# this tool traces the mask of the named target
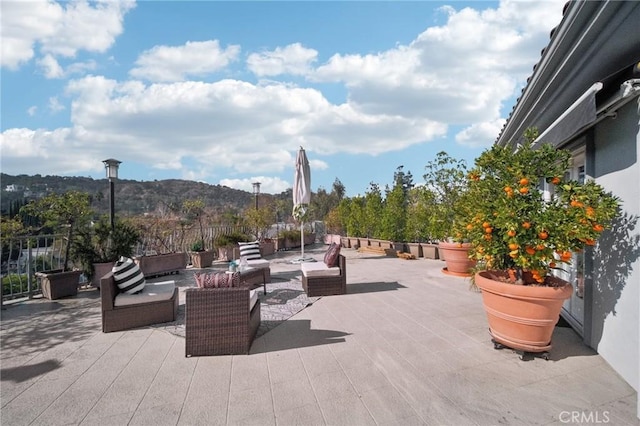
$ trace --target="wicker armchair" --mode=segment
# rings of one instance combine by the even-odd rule
[[[342,255],[338,255],[338,265],[340,269],[340,275],[334,276],[318,276],[308,277],[303,274],[302,279],[303,288],[309,297],[336,295],[346,294],[346,258]]]
[[[175,321],[178,311],[179,301],[178,288],[176,287],[173,292],[170,299],[166,300],[146,302],[132,305],[118,306],[115,305],[115,298],[119,294],[119,290],[116,286],[112,272],[108,272],[100,281],[102,324],[102,329],[104,333],[118,331],[160,323]]]
[[[247,285],[239,287],[225,288],[186,288],[186,315],[185,322],[186,328],[185,353],[186,357],[197,356],[239,354],[248,354],[260,323],[260,301],[258,300],[250,312],[250,289]]]

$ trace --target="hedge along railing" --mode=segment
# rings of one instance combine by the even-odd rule
[[[40,235],[38,236],[25,236],[3,239],[1,246],[2,303],[6,300],[26,297],[30,298],[41,292],[34,272],[54,269],[62,269],[64,261],[64,235]]]
[[[142,241],[138,246],[136,250],[137,255],[147,255],[174,252],[186,252],[190,251],[193,244],[200,241],[201,237],[199,227],[193,226],[188,228],[176,229],[166,232],[161,238],[153,235],[142,235]],[[247,226],[230,226],[219,225],[204,228],[205,249],[214,249],[216,238],[222,235],[228,235],[236,233],[251,235],[252,229]]]

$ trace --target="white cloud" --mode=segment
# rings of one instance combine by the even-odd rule
[[[130,75],[135,78],[145,79],[151,81],[164,82],[183,81],[189,76],[203,76],[224,68],[232,61],[236,60],[240,50],[239,45],[231,45],[222,50],[217,39],[209,41],[195,42],[190,41],[181,46],[156,46],[149,50],[142,53],[136,62],[137,67],[130,70]]]
[[[44,74],[45,78],[50,79],[55,79],[64,77],[64,72],[62,68],[57,61],[52,55],[48,54],[41,59],[37,60],[37,64]]]
[[[221,179],[218,184],[232,188],[249,192],[253,192],[253,182],[260,182],[260,193],[279,194],[292,187],[292,184],[277,177],[259,176],[241,179]]]
[[[32,106],[27,109],[28,116],[35,116],[37,112],[37,106]]]
[[[299,43],[295,43],[284,47],[277,47],[276,50],[250,54],[247,60],[248,68],[254,73],[259,76],[274,76],[283,74],[302,75],[307,74],[310,70],[310,65],[317,60],[318,53],[315,49],[306,48]]]
[[[65,106],[61,104],[57,98],[58,97],[50,97],[49,99],[49,103],[48,107],[49,109],[52,113],[56,113],[65,109]]]
[[[331,167],[324,156],[343,153],[378,155],[445,138],[449,125],[464,128],[454,137],[457,144],[475,147],[493,143],[504,122],[499,110],[530,73],[548,39],[549,28],[560,21],[562,2],[541,2],[527,3],[504,1],[499,8],[485,11],[442,9],[447,15],[446,24],[423,31],[413,42],[374,54],[337,54],[313,70],[317,52],[298,43],[249,56],[248,65],[257,75],[300,74],[315,82],[343,82],[349,94],[344,104],[333,104],[318,90],[281,82],[263,81],[257,84],[229,79],[209,82],[186,80],[222,69],[239,56],[239,46],[220,47],[218,41],[190,42],[177,47],[157,46],[141,54],[131,76],[160,82],[151,84],[140,80],[118,81],[97,75],[70,80],[65,93],[70,99],[71,127],[53,130],[8,129],[2,135],[3,166],[7,173],[37,173],[42,160],[57,159],[56,167],[65,174],[101,168],[100,158],[109,158],[115,150],[123,154],[119,159],[166,170],[180,170],[183,176],[199,180],[218,181],[227,176],[252,174],[266,177],[291,169],[299,146],[304,146],[316,171]],[[241,179],[234,187],[248,183]],[[62,72],[72,73],[72,65]]]
[[[135,1],[104,1],[90,4],[83,0],[60,3],[49,0],[32,0],[28,1],[3,1],[1,18],[2,58],[2,66],[14,70],[32,59],[36,54],[34,47],[37,43],[42,53],[57,56],[74,57],[79,50],[95,52],[104,52],[112,45],[116,37],[123,32],[122,23],[124,15],[135,6]]]
[[[363,55],[335,55],[308,76],[313,80],[327,82],[343,81],[349,90],[349,102],[353,107],[367,114],[396,114],[406,117],[426,117],[446,124],[468,124],[495,120],[500,117],[500,110],[503,102],[513,96],[518,86],[532,71],[532,67],[539,58],[541,48],[548,44],[550,28],[559,23],[564,0],[542,2],[503,1],[497,9],[488,9],[482,12],[469,8],[456,11],[451,5],[441,9],[448,15],[446,24],[426,29],[413,42],[379,53]]]
[[[457,134],[456,133],[455,139],[459,144],[471,147],[487,147],[493,144],[496,138],[506,121],[505,119],[500,118],[492,121],[474,124],[464,129]]]

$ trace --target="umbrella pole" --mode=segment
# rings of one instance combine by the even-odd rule
[[[301,260],[304,260],[304,223],[302,220],[301,223]]]

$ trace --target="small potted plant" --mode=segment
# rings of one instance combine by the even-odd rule
[[[218,260],[231,261],[240,257],[238,243],[248,241],[250,237],[241,233],[234,232],[227,234],[222,234],[215,238],[214,243],[218,250]]]
[[[190,222],[197,222],[199,226],[200,236],[200,240],[193,243],[191,247],[191,259],[192,265],[196,268],[203,268],[211,265],[215,256],[213,250],[206,250],[205,244],[204,225],[203,223],[205,215],[205,205],[203,200],[199,199],[197,200],[185,200],[182,206],[186,219]]]
[[[74,238],[76,230],[87,223],[92,214],[89,197],[87,193],[76,191],[70,191],[63,194],[50,194],[27,204],[20,209],[21,214],[30,215],[43,221],[44,226],[50,226],[57,230],[66,230],[66,236],[64,240],[62,268],[53,270],[39,272],[35,275],[39,278],[43,296],[49,299],[56,299],[77,294],[81,269],[70,269],[71,253],[71,242]]]
[[[552,272],[571,262],[573,253],[596,244],[597,239],[616,215],[618,210],[618,200],[592,180],[583,183],[564,179],[572,153],[546,144],[535,150],[532,145],[538,134],[534,129],[525,132],[525,142],[516,149],[496,145],[484,152],[476,159],[475,166],[468,175],[469,187],[461,202],[456,224],[457,236],[471,242],[470,257],[477,261],[475,284],[481,289],[492,336],[495,342],[511,348],[528,352],[546,352],[550,347],[551,335],[564,300],[572,294],[571,284],[554,277]],[[547,194],[539,185],[542,181],[547,183]]]

